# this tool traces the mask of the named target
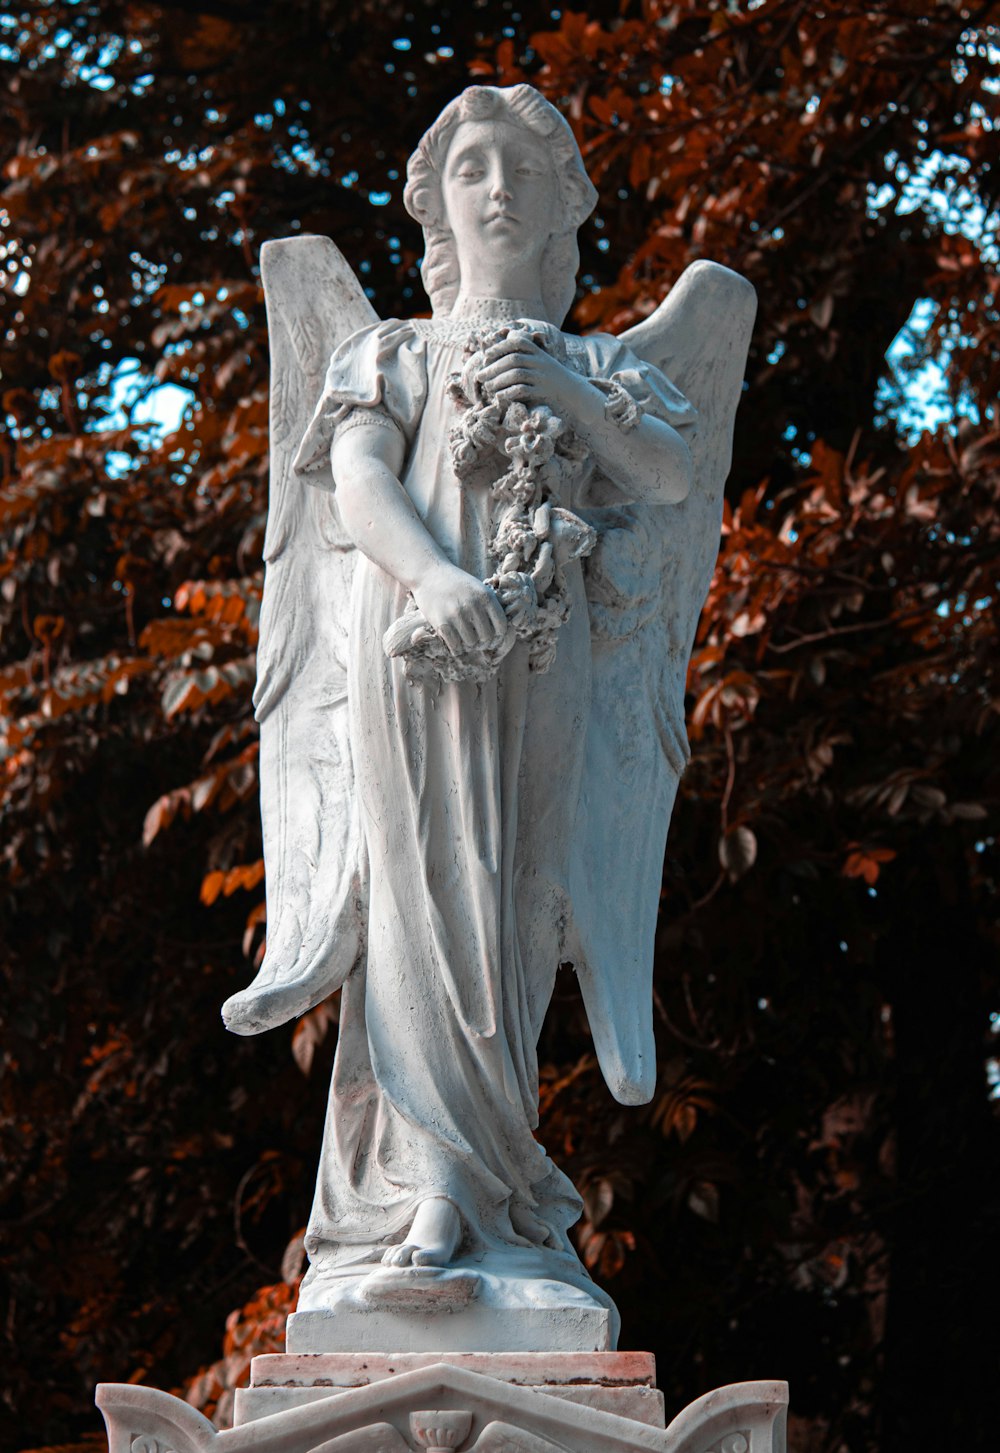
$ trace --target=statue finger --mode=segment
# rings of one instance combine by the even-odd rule
[[[483,363],[487,366],[509,354],[519,349],[521,340],[506,338],[490,346],[483,354]]]
[[[446,647],[453,656],[459,656],[462,652],[462,643],[460,635],[454,625],[449,622],[441,625],[438,629],[439,636]]]
[[[488,623],[488,618],[484,608],[478,605],[469,618],[474,632],[470,645],[479,648],[487,646],[492,642],[494,633]]]
[[[501,627],[495,619],[489,602],[484,600],[477,611],[476,619],[478,639],[478,645],[485,647],[490,647],[496,644],[501,637],[506,624],[505,616]]]
[[[492,345],[484,354],[484,363],[488,365],[510,353],[522,352],[528,353],[537,351],[536,347],[532,341],[523,336],[508,337]]]
[[[533,400],[535,392],[529,385],[519,384],[497,391],[494,396],[495,401],[502,409],[506,409],[511,404],[515,402],[529,402]]]
[[[532,361],[529,356],[521,352],[510,352],[486,366],[479,371],[479,379],[485,381],[490,381],[500,376],[510,368],[530,369]]]
[[[479,642],[479,632],[477,624],[475,607],[467,607],[456,616],[454,622],[459,638],[459,652],[475,648]]]
[[[517,385],[527,385],[538,382],[530,370],[522,368],[511,367],[506,369],[490,381],[492,388],[497,391]]]
[[[491,628],[494,632],[501,637],[506,633],[507,625],[507,617],[500,599],[492,587],[487,586],[486,607]]]

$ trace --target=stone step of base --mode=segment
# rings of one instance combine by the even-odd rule
[[[333,1310],[307,1310],[291,1314],[287,1319],[286,1343],[289,1354],[382,1352],[405,1339],[405,1352],[459,1352],[590,1353],[608,1350],[612,1341],[610,1311],[596,1305],[574,1305],[546,1307],[499,1307],[476,1300],[462,1308],[402,1317],[398,1310],[355,1306],[348,1301]]]
[[[657,1389],[645,1385],[611,1386],[589,1383],[562,1384],[558,1385],[530,1383],[531,1390],[541,1396],[555,1397],[584,1407],[612,1413],[650,1427],[663,1428],[665,1424],[663,1396]],[[328,1398],[342,1397],[352,1390],[346,1386],[279,1386],[269,1385],[236,1390],[233,1422],[238,1426]]]
[[[251,1363],[251,1387],[312,1387],[325,1389],[359,1387],[442,1361],[510,1383],[527,1386],[587,1384],[609,1387],[655,1386],[655,1357],[646,1352],[446,1352],[438,1350],[422,1352],[405,1351],[360,1353],[268,1354],[256,1356]]]

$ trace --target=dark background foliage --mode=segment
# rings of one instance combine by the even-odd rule
[[[669,1410],[725,1381],[779,1375],[792,1382],[794,1449],[890,1450],[947,1438],[972,1449],[994,1438],[1000,1225],[995,1039],[1000,1013],[997,961],[997,395],[1000,390],[995,112],[1000,76],[996,6],[909,0],[817,6],[796,0],[594,0],[586,15],[526,0],[149,4],[41,1],[0,17],[0,274],[3,278],[0,614],[0,962],[5,980],[1,1124],[4,1444],[17,1449],[97,1437],[91,1385],[100,1378],[180,1387],[223,1422],[251,1353],[276,1346],[295,1290],[335,1034],[335,1003],[259,1041],[225,1036],[217,1007],[252,974],[264,931],[251,683],[266,493],[267,354],[257,258],[261,242],[298,231],[333,236],[386,316],[421,311],[419,232],[401,208],[405,157],[443,104],[472,79],[533,80],[572,120],[602,199],[584,230],[575,327],[617,331],[651,310],[690,260],[707,255],[747,274],[761,305],[738,428],[722,552],[690,674],[693,757],[670,832],[658,953],[659,1089],[648,1109],[622,1110],[601,1084],[570,970],[562,975],[543,1041],[543,1138],[585,1193],[580,1249],[623,1310],[623,1345],[654,1350]],[[918,404],[932,359],[944,361],[936,401]]]

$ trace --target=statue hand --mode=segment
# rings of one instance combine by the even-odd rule
[[[593,388],[588,382],[523,334],[513,336],[493,345],[485,354],[485,364],[478,377],[488,393],[505,410],[513,401],[529,404],[545,404],[571,424],[575,421],[583,391]]]
[[[454,656],[466,650],[496,646],[505,635],[507,628],[507,618],[497,595],[490,587],[448,561],[434,566],[412,591],[416,605]]]

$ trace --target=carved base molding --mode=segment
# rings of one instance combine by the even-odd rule
[[[296,1311],[287,1320],[287,1345],[289,1352],[305,1354],[356,1354],[377,1351],[405,1337],[406,1351],[452,1355],[472,1346],[498,1355],[511,1347],[527,1353],[553,1348],[564,1354],[580,1349],[603,1351],[614,1345],[617,1332],[617,1314],[590,1301],[585,1305],[569,1301],[574,1289],[566,1287],[562,1304],[549,1307],[498,1305],[496,1290],[483,1292],[463,1305],[447,1305],[448,1284],[443,1285],[437,1305],[426,1306],[434,1295],[421,1287],[411,1308],[400,1299],[399,1286],[403,1274],[395,1272],[392,1305],[360,1304],[356,1295],[325,1309]],[[404,1310],[412,1312],[403,1320],[399,1313]]]
[[[101,1384],[95,1397],[107,1425],[110,1453],[634,1453],[785,1453],[786,1383],[766,1381],[735,1384],[712,1391],[688,1406],[665,1428],[662,1395],[655,1389],[653,1358],[637,1353],[405,1354],[259,1356],[251,1367],[251,1386],[237,1394],[236,1427],[221,1432],[187,1403],[167,1393],[136,1385]]]
[[[298,1356],[287,1355],[259,1356],[252,1361],[250,1387],[236,1393],[235,1422],[239,1424],[327,1397],[335,1392],[365,1386],[442,1363],[536,1391],[662,1429],[664,1425],[664,1400],[655,1383],[655,1362],[651,1354],[565,1351],[495,1353],[481,1350],[476,1352]]]

